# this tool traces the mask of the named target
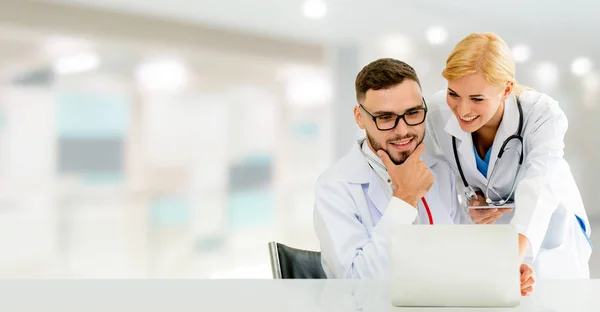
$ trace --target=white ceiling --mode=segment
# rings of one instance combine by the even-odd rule
[[[595,40],[589,40],[590,35],[596,37],[596,31],[600,29],[600,23],[597,16],[600,11],[600,4],[590,0],[549,0],[543,1],[503,0],[470,0],[325,0],[328,5],[328,14],[321,20],[308,20],[301,15],[302,0],[41,0],[43,1],[94,7],[155,17],[232,29],[270,36],[290,38],[306,41],[325,43],[334,42],[361,42],[372,37],[398,32],[413,36],[422,37],[427,27],[434,24],[439,24],[449,28],[451,41],[456,41],[470,32],[493,31],[500,33],[507,40],[521,41],[525,39],[548,40],[584,40],[589,44],[597,44]]]

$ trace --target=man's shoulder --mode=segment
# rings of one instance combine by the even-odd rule
[[[350,155],[346,155],[341,158],[336,161],[336,162],[323,172],[320,175],[317,181],[317,185],[328,185],[344,183],[348,183],[348,175],[352,173],[348,171],[353,170],[352,161]]]
[[[330,184],[335,183],[339,183],[344,181],[343,174],[344,170],[342,169],[345,167],[343,163],[343,159],[339,159],[331,166],[320,174],[317,180],[317,185]]]
[[[354,145],[346,155],[339,159],[330,167],[323,172],[319,177],[317,181],[317,186],[322,185],[340,184],[341,183],[350,184],[363,183],[368,180],[369,172],[369,168],[367,163],[359,149],[358,145]]]

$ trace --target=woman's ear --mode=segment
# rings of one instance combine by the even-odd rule
[[[513,81],[508,81],[503,91],[502,97],[502,101],[505,101],[507,97],[511,94],[514,88],[515,84]]]

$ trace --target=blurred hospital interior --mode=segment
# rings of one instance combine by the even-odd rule
[[[353,83],[357,73],[366,64],[380,57],[394,57],[410,63],[418,72],[426,97],[446,86],[441,74],[447,55],[460,39],[472,32],[495,32],[510,44],[517,64],[517,81],[556,98],[569,119],[565,156],[577,181],[592,225],[592,242],[600,246],[600,208],[596,198],[600,176],[600,43],[597,39],[599,4],[586,0],[530,2],[511,0],[500,1],[284,0],[4,0],[0,2],[0,255],[0,278],[272,278],[267,243],[274,240],[300,249],[319,250],[313,227],[314,186],[319,175],[350,149],[352,142],[362,134],[354,123],[352,110],[356,103]],[[600,278],[600,255],[594,250],[590,264],[593,278]]]

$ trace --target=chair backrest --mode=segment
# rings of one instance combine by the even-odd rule
[[[293,248],[277,242],[270,242],[269,247],[273,278],[278,279],[326,279],[327,277],[322,268],[321,261],[321,252],[304,250]]]

